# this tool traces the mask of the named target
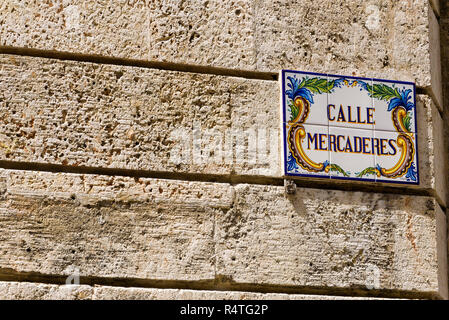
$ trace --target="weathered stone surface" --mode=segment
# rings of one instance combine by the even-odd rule
[[[314,0],[301,1],[301,6],[289,0],[276,1],[258,0],[256,39],[267,39],[255,43],[257,55],[257,69],[263,71],[283,69],[282,68],[379,78],[414,81],[419,87],[425,87],[432,91],[440,108],[442,109],[440,53],[438,22],[428,1],[416,0],[411,1],[405,0],[394,1],[360,0],[343,3],[339,1],[326,1],[317,6]]]
[[[92,287],[85,285],[55,285],[40,283],[18,282],[0,282],[0,300],[84,300],[92,298]]]
[[[140,1],[91,1],[87,0],[79,1],[45,1],[33,0],[28,2],[18,1],[2,1],[0,9],[1,15],[1,44],[18,46],[95,54],[108,55],[131,58],[145,58],[148,52],[149,32],[149,8]]]
[[[147,170],[163,172],[181,172],[226,175],[230,174],[281,177],[279,107],[279,86],[277,82],[127,67],[3,55],[0,59],[1,68],[0,99],[0,159],[4,160],[110,168]],[[420,95],[418,99],[419,156],[421,173],[420,188],[436,190],[436,194],[440,195],[445,186],[437,180],[443,180],[443,175],[437,175],[442,149],[433,147],[435,137],[441,135],[442,125],[440,117],[427,97]]]
[[[1,171],[1,183],[2,197],[0,203],[0,271],[31,272],[46,274],[68,276],[77,274],[81,277],[87,276],[176,280],[198,280],[214,278],[214,216],[224,207],[229,207],[232,190],[226,185],[206,183],[196,183],[116,177],[9,171]]]
[[[449,1],[441,1],[441,14],[440,21],[441,30],[440,34],[441,38],[441,45],[443,86],[443,93],[445,105],[443,116],[444,123],[446,141],[445,142],[445,148],[446,152],[449,152],[449,126],[447,125],[449,122],[449,108],[446,107],[449,102]],[[449,172],[449,154],[446,163],[446,173]],[[447,184],[449,184],[449,174],[446,174]],[[447,197],[449,202],[449,192],[447,192]]]
[[[313,71],[322,71],[340,74],[350,74],[381,78],[390,78],[415,81],[422,86],[429,86],[431,82],[429,34],[429,7],[427,1],[395,1],[359,0],[346,3],[339,1],[323,1],[318,6],[314,0],[301,1],[301,5],[291,1],[274,1],[264,0],[258,2],[257,19],[257,39],[268,39],[256,42],[258,57],[257,61],[259,70],[276,70],[282,68],[292,68]]]
[[[239,185],[102,176],[2,170],[0,182],[1,197],[0,206],[0,273],[10,274],[27,272],[64,276],[123,278],[154,280],[219,280],[225,285],[261,284],[267,286],[296,286],[314,289],[365,289],[370,287],[382,290],[406,291],[427,296],[447,297],[447,272],[444,258],[446,257],[445,217],[433,198],[310,189],[298,189],[296,195],[285,197],[283,187],[256,185]]]
[[[35,272],[50,275],[92,277],[193,281],[216,280],[235,285],[291,286],[325,290],[364,290],[370,286],[376,289],[447,298],[447,234],[445,217],[434,198],[308,189],[298,189],[296,195],[285,196],[283,187],[226,184],[0,170],[0,274]],[[294,1],[245,0],[236,2],[186,0],[182,1],[14,1],[0,2],[0,46],[7,45],[118,57],[274,72],[284,68],[415,81],[429,91],[441,112],[443,108],[441,82],[438,22],[426,0],[356,0],[349,5],[340,1]],[[2,55],[0,59],[0,160],[156,171],[161,172],[280,177],[278,106],[278,83],[205,75]],[[74,286],[62,286],[34,283],[0,282],[0,299],[137,299],[239,299],[336,298],[330,297],[237,292]],[[418,109],[420,189],[430,190],[440,204],[446,205],[447,160],[444,156],[443,121],[431,99],[419,95]],[[442,31],[443,57],[447,57],[447,34]],[[438,0],[429,0],[438,16]],[[447,29],[447,17],[442,17],[443,31]],[[200,142],[197,136],[210,136]]]
[[[205,2],[197,0],[133,1],[120,0],[96,1],[30,1],[25,3],[16,0],[2,2],[0,9],[0,45],[5,45],[131,58],[276,72],[281,68],[294,68],[308,70],[373,76],[416,81],[421,86],[431,86],[431,47],[429,39],[429,9],[428,0],[357,0],[348,4],[343,1],[325,0],[318,5],[312,0],[302,0],[300,4],[294,1],[246,0],[235,2],[215,0]]]
[[[432,198],[368,193],[305,189],[298,189],[295,196],[285,196],[283,187],[242,185],[236,185],[233,207],[218,218],[216,229],[217,249],[217,273],[235,283],[283,285],[311,287],[344,288],[360,289],[373,288],[428,293],[447,298],[447,283],[445,217],[438,204]]]
[[[447,189],[445,168],[446,154],[444,146],[444,123],[441,116],[431,98],[424,95],[417,96],[418,138],[418,160],[420,179],[420,186],[425,186],[433,190],[440,204],[445,206],[447,201],[446,196]]]
[[[237,66],[244,67],[254,65],[254,54],[252,46],[254,34],[253,2],[245,0],[235,3],[217,0],[207,1],[191,0],[180,2],[175,0],[157,1],[146,0],[140,1],[117,0],[95,1],[59,1],[43,2],[35,0],[24,4],[20,1],[8,1],[3,3],[0,11],[1,27],[0,31],[1,45],[9,45],[121,57],[126,58],[167,60],[185,63],[226,66],[231,67]]]
[[[2,113],[0,142],[0,158],[4,160],[25,161],[101,167],[164,171],[228,174],[232,172],[257,175],[280,176],[278,140],[279,136],[279,90],[276,82],[136,68],[73,62],[61,62],[47,59],[6,56],[0,56],[1,91],[0,96]],[[256,132],[249,131],[259,129],[260,151],[258,161],[247,160],[248,134],[252,134],[250,141],[255,141]],[[207,148],[215,153],[211,158]]]
[[[447,243],[447,246],[448,250],[447,255],[449,261],[449,208],[446,208],[446,219],[447,229],[445,233],[445,236],[447,241],[446,245]],[[448,273],[449,271],[449,265],[448,267]]]
[[[162,289],[123,287],[76,285],[54,285],[41,283],[21,282],[0,282],[0,300],[77,300],[81,299],[86,300],[352,300],[379,299],[377,298],[349,297],[343,296],[286,294],[245,292],[237,291],[184,290],[185,289]]]
[[[216,0],[209,1],[189,0],[180,2],[175,0],[166,1],[151,1],[148,15],[149,27],[147,32],[150,36],[146,44],[148,48],[148,55],[143,57],[152,60],[157,60],[244,69],[255,69],[256,57],[254,45],[256,41],[254,11],[258,6],[257,1],[247,0],[241,0],[236,2]]]
[[[339,296],[317,295],[284,294],[274,293],[262,293],[235,291],[221,291],[199,290],[161,289],[133,288],[124,288],[116,287],[102,286],[94,288],[93,299],[96,300],[353,300],[376,299],[374,298],[350,297]]]

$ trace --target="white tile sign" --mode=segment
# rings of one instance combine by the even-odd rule
[[[416,104],[414,83],[322,74],[283,70],[281,74],[281,98],[284,157],[284,171],[286,176],[308,176],[335,179],[342,179],[414,184],[419,184],[417,153]]]

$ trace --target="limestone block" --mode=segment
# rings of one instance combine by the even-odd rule
[[[92,287],[85,285],[56,285],[40,283],[20,282],[6,282],[2,281],[0,284],[0,300],[84,300],[92,298]]]
[[[380,299],[378,298],[354,297],[319,295],[286,294],[274,293],[262,293],[238,291],[186,290],[188,289],[160,289],[146,288],[124,287],[101,286],[75,285],[61,285],[27,282],[10,282],[0,281],[0,300],[91,300],[366,300]]]
[[[12,171],[5,170],[1,172],[0,229],[0,273],[13,274],[31,272],[39,274],[66,276],[93,277],[104,277],[176,280],[195,280],[214,279],[214,216],[223,208],[229,208],[233,191],[226,185],[209,183],[197,183],[163,180],[139,179],[109,176],[78,175]]]
[[[148,59],[204,65],[245,69],[255,69],[256,57],[253,46],[256,41],[254,11],[257,7],[257,1],[248,0],[230,1],[214,0],[210,1],[190,0],[180,2],[175,0],[166,1],[151,1],[149,8],[149,30],[150,38],[148,42]]]
[[[18,1],[5,1],[0,8],[1,29],[0,33],[1,45],[7,45],[119,57],[149,60],[173,61],[183,63],[235,67],[254,66],[254,52],[251,44],[255,41],[254,32],[253,2],[245,0],[237,3],[215,0],[210,1],[190,0],[180,2],[176,0],[153,1],[149,0],[130,1],[126,0],[83,1],[61,1],[43,2],[36,0],[25,3]]]
[[[1,18],[1,44],[22,47],[46,49],[78,53],[95,54],[128,58],[145,58],[149,48],[148,44],[150,39],[149,26],[149,8],[144,1],[134,1],[116,0],[94,1],[85,0],[79,1],[62,1],[58,0],[45,2],[37,0],[24,2],[20,1],[2,1],[0,6]]]
[[[405,293],[412,297],[447,298],[447,254],[445,217],[435,199],[427,197],[313,189],[298,189],[295,195],[285,196],[283,187],[274,186],[199,182],[24,171],[2,170],[0,182],[0,274],[11,277],[30,274],[66,277],[79,275],[81,283],[93,277],[159,281],[194,281],[223,287],[251,285],[269,288],[300,288],[334,294],[346,289],[357,296],[359,290],[373,289],[373,296],[385,290],[392,296],[400,296]]]
[[[134,288],[130,288],[103,286],[94,287],[92,299],[95,300],[366,300],[372,300],[377,298],[351,297],[340,296],[318,295],[289,294],[275,293],[262,293],[238,291],[222,291],[200,290],[168,289]]]
[[[441,53],[441,63],[443,79],[443,95],[446,106],[449,100],[449,86],[448,82],[449,68],[449,1],[441,1],[441,10],[442,14],[439,21],[441,28],[440,36],[441,38],[441,47],[440,45]],[[447,108],[445,111],[447,112]]]
[[[442,118],[431,98],[424,95],[417,95],[417,106],[416,104],[418,121],[417,127],[418,133],[418,139],[417,143],[418,151],[418,162],[420,178],[420,187],[425,187],[432,191],[438,200],[442,205],[446,205],[446,189],[445,166],[444,166],[446,154],[444,146],[444,123]]]
[[[231,283],[260,284],[282,286],[321,287],[325,284],[326,288],[376,289],[430,294],[436,297],[447,298],[446,241],[445,231],[446,225],[444,213],[434,199],[426,197],[307,189],[298,189],[295,195],[285,196],[283,187],[244,185],[236,185],[233,207],[217,217],[217,273]]]
[[[399,80],[416,82],[418,86],[431,88],[437,96],[441,94],[441,79],[437,76],[440,72],[439,63],[438,23],[427,1],[395,1],[359,0],[344,4],[340,1],[326,1],[317,6],[314,0],[301,1],[301,5],[287,0],[278,1],[260,0],[257,13],[257,39],[266,41],[256,41],[258,55],[257,66],[260,71],[284,69],[294,69],[298,70]]]
[[[51,60],[47,59],[9,56],[1,56],[0,61],[1,90],[0,103],[3,114],[0,124],[0,159],[81,166],[117,168],[171,172],[191,172],[217,174],[228,174],[232,173],[272,176],[280,176],[279,155],[279,91],[277,82],[137,68]],[[254,142],[259,142],[259,156],[253,146],[248,146]]]
[[[318,72],[322,71],[343,74],[416,81],[420,87],[429,87],[432,83],[431,43],[429,22],[430,16],[428,0],[359,0],[350,2],[329,0],[321,1],[319,6],[314,0],[289,1],[253,0],[242,0],[235,2],[217,0],[205,1],[196,0],[132,1],[122,0],[88,1],[52,1],[46,2],[35,0],[24,3],[18,0],[4,1],[0,7],[0,45],[13,46],[138,59],[163,61],[250,70],[277,72],[281,68],[292,68]]]
[[[234,173],[280,177],[279,110],[278,84],[274,82],[127,67],[97,65],[89,63],[63,62],[48,59],[19,57],[6,55],[1,58],[2,88],[0,106],[4,115],[0,123],[2,129],[0,154],[4,160],[39,162],[71,165],[161,171],[194,172],[221,174]],[[433,127],[432,119],[418,109],[418,128]],[[434,185],[424,180],[422,185],[427,188]],[[427,141],[419,148],[428,149]],[[425,100],[425,96],[419,96],[418,102]]]

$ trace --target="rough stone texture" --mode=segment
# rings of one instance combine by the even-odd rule
[[[449,126],[447,125],[449,122],[449,108],[447,108],[449,101],[449,1],[442,1],[440,10],[441,14],[440,19],[441,50],[442,58],[442,65],[443,87],[443,95],[445,107],[444,110],[443,117],[445,132],[445,137],[444,146],[446,151],[445,172],[446,180],[448,184],[449,182]],[[446,233],[446,238],[449,244],[449,227]],[[446,216],[449,220],[449,208],[446,208]],[[445,192],[447,197],[449,202],[449,192]],[[449,251],[448,254],[449,257]]]
[[[446,253],[447,258],[449,258],[449,208],[447,208],[446,211],[446,224],[447,228],[444,236],[445,236],[446,241],[446,245],[448,250]],[[447,264],[447,259],[446,262]],[[449,268],[448,271],[449,273]]]
[[[232,291],[189,290],[177,289],[162,289],[123,287],[76,285],[55,285],[39,283],[21,282],[0,282],[0,300],[109,300],[374,300],[378,300],[379,298],[350,297],[342,296],[314,295],[263,293]]]
[[[151,1],[149,8],[149,26],[148,30],[149,38],[146,44],[148,48],[148,55],[143,57],[152,60],[156,60],[233,68],[250,69],[256,68],[256,61],[255,44],[258,40],[255,33],[256,24],[254,13],[258,5],[256,1],[249,0],[229,1],[216,0],[206,1],[192,0],[182,1],[170,0],[168,1]]]
[[[29,1],[0,1],[0,46],[14,46],[127,58],[273,72],[283,68],[414,81],[432,97],[418,96],[419,162],[422,190],[431,191],[435,198],[427,197],[306,189],[287,196],[283,187],[182,181],[0,170],[0,276],[48,275],[64,278],[78,272],[80,276],[161,281],[205,281],[238,288],[261,285],[265,288],[304,288],[310,291],[366,290],[370,284],[380,291],[447,298],[447,220],[436,201],[446,206],[448,165],[443,133],[449,138],[447,102],[448,98],[449,35],[448,1],[431,0],[390,0],[322,1],[302,0],[300,4],[286,0],[198,1],[69,0]],[[278,107],[278,84],[273,82],[115,66],[1,55],[0,60],[0,160],[183,173],[280,177]],[[38,283],[0,282],[0,299],[306,299],[332,299],[341,297],[268,294],[245,292],[74,286],[62,286]],[[213,146],[221,143],[227,129],[252,129],[232,133],[235,153],[227,158]],[[179,151],[179,137],[190,151],[181,163],[173,163],[170,155]],[[200,145],[189,138],[207,131],[211,138]],[[439,14],[441,23],[442,65],[440,59]],[[258,152],[245,156],[245,150],[256,148]],[[200,153],[208,146],[210,153]],[[374,278],[379,275],[378,287]]]
[[[227,185],[127,178],[119,177],[2,171],[0,213],[1,229],[0,236],[0,272],[35,272],[43,274],[68,276],[73,275],[124,278],[137,278],[175,280],[198,280],[214,278],[214,216],[224,207],[228,207],[231,200],[231,191]]]
[[[419,86],[427,86],[431,84],[430,73],[430,53],[432,49],[429,44],[429,7],[427,1],[416,1],[360,0],[348,2],[336,1],[323,1],[318,6],[314,0],[301,1],[301,5],[291,1],[276,1],[262,0],[258,2],[257,19],[257,39],[268,39],[257,42],[258,66],[260,70],[276,70],[282,68],[306,69],[312,71],[321,71],[368,76],[416,80]]]
[[[4,116],[1,121],[0,150],[2,160],[26,161],[102,167],[166,171],[226,174],[237,172],[246,174],[275,176],[280,174],[278,142],[279,132],[278,84],[273,81],[249,80],[228,77],[164,71],[148,69],[73,62],[60,62],[49,59],[1,56],[1,108]],[[233,137],[234,147],[227,148],[235,153],[230,159],[221,155],[205,137],[201,150],[211,148],[215,153],[215,160],[208,159],[208,154],[199,154],[196,145],[200,134],[225,138],[227,131],[235,130],[242,138]],[[244,137],[243,129],[265,129],[265,134],[259,132],[265,140],[265,152],[254,165],[237,154],[237,149],[246,150],[249,136]],[[180,156],[188,150],[185,160],[172,160],[171,155]],[[267,155],[267,142],[274,141],[271,153]],[[226,143],[214,142],[224,149],[229,145],[230,138]]]
[[[149,8],[141,1],[114,0],[96,1],[85,0],[67,1],[54,0],[46,1],[34,0],[25,2],[20,1],[2,1],[0,5],[1,18],[1,44],[33,48],[51,49],[55,50],[131,58],[147,58],[150,33],[149,32]]]
[[[92,287],[85,285],[55,285],[39,283],[19,282],[0,282],[0,300],[82,300],[91,299],[92,295]]]
[[[268,293],[262,293],[235,291],[221,291],[199,290],[161,289],[133,288],[124,288],[116,287],[102,286],[94,288],[93,300],[371,300],[380,298],[347,297],[343,296],[313,295],[290,294]]]
[[[447,201],[446,197],[447,189],[446,173],[445,168],[446,154],[444,146],[444,123],[442,118],[432,99],[424,95],[419,95],[417,104],[418,122],[418,155],[420,178],[420,185],[433,189],[440,204],[446,206]]]
[[[0,120],[0,160],[20,161],[81,166],[146,170],[165,172],[181,172],[226,175],[230,174],[275,177],[281,177],[279,109],[279,86],[277,82],[127,67],[3,55],[0,59],[0,110],[3,116]],[[442,204],[444,187],[444,175],[439,175],[441,154],[444,150],[434,147],[441,143],[435,138],[441,136],[442,124],[440,116],[426,96],[418,95],[419,158],[421,174],[419,187],[435,191]],[[201,135],[202,143],[198,142]]]
[[[289,1],[253,0],[243,0],[235,2],[217,0],[207,1],[192,0],[138,1],[115,0],[97,1],[30,1],[26,3],[15,1],[3,1],[0,7],[0,45],[4,45],[141,59],[276,72],[281,68],[290,68],[371,76],[416,81],[419,86],[428,87],[434,85],[431,78],[433,64],[431,60],[433,47],[429,38],[431,31],[428,0],[358,0],[349,2],[329,0],[321,1],[319,6],[314,0]]]
[[[449,185],[449,174],[447,174],[449,171],[449,126],[447,125],[449,122],[449,109],[446,107],[449,103],[449,1],[441,1],[441,11],[440,24],[441,28],[440,32],[441,40],[442,70],[443,80],[443,91],[444,101],[445,107],[443,115],[443,120],[446,125],[444,126],[445,130],[445,144],[446,156],[445,169],[447,182]],[[446,192],[447,196],[449,202],[449,192]]]
[[[375,288],[427,292],[447,299],[447,283],[445,217],[438,204],[432,198],[354,192],[324,191],[309,189],[298,189],[296,195],[285,197],[283,187],[240,185],[235,187],[235,198],[232,209],[217,217],[217,273],[235,283],[284,285],[311,287],[321,287],[324,283],[327,288],[365,288],[369,285]],[[374,274],[379,274],[377,285],[373,278]]]
[[[324,288],[346,290],[373,288],[437,297],[447,297],[447,267],[443,258],[446,254],[445,217],[433,198],[310,189],[298,189],[296,195],[285,197],[283,187],[256,185],[232,185],[225,184],[54,173],[2,170],[0,182],[0,275],[35,273],[46,275],[117,278],[126,278],[150,280],[219,280],[224,285],[298,286],[313,289]],[[380,281],[371,280],[377,271]]]

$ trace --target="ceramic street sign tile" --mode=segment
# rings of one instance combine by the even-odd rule
[[[382,174],[378,176],[376,174],[376,181],[381,182],[416,183],[420,180],[418,178],[417,165],[416,138],[416,133],[408,134],[404,134],[399,132],[379,131],[375,131],[375,137],[378,142],[379,140],[379,149],[375,157],[375,166]],[[391,175],[396,175],[394,179],[390,178]]]
[[[416,125],[416,110],[415,87],[413,83],[311,73],[297,71],[283,70],[281,74],[281,99],[283,142],[284,172],[286,176],[310,176],[323,178],[371,181],[411,184],[419,184],[417,160]]]
[[[416,110],[415,109],[415,87],[413,83],[385,81],[375,80],[373,83],[373,87],[369,88],[373,94],[373,98],[375,111],[375,130],[379,130],[397,132],[395,131],[416,132],[415,123]]]
[[[324,170],[327,166],[329,162],[329,152],[325,140],[327,138],[329,127],[327,126],[296,123],[285,123],[284,126],[286,132],[291,132],[289,146],[295,146],[293,147],[288,147],[286,162],[286,173],[293,175],[300,175],[307,176],[312,172],[313,176],[329,177],[329,171]]]
[[[373,130],[360,129],[336,127],[330,127],[327,141],[330,152],[330,159],[329,170],[332,178],[364,178],[361,173],[367,168],[371,168],[374,166],[375,158],[373,152],[372,152],[374,132]]]
[[[372,86],[372,79],[363,79],[351,77],[333,76],[328,76],[328,97],[327,116],[330,126],[373,130],[374,126],[374,113],[373,98],[365,91]]]
[[[305,122],[309,124],[322,125],[328,125],[328,118],[324,116],[328,105],[327,84],[328,83],[326,75],[315,75],[302,73],[298,74],[284,73],[284,83],[286,84],[286,88],[285,92],[287,96],[287,100],[286,117],[284,121],[298,123]],[[297,112],[301,109],[301,113]]]

